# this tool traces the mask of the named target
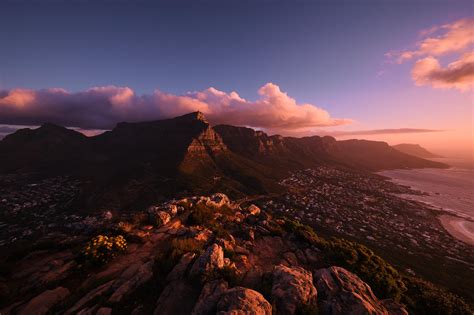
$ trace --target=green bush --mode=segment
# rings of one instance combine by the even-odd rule
[[[400,274],[388,263],[380,257],[376,255],[368,248],[360,244],[342,239],[335,238],[323,244],[323,250],[326,258],[330,264],[340,266],[358,275],[361,279],[369,284],[378,297],[383,299],[390,298],[399,301],[406,288]]]
[[[223,217],[224,219],[233,211],[226,205],[218,208],[214,207],[208,206],[202,203],[197,203],[199,204],[195,205],[188,219],[188,223],[191,225],[200,225],[206,227],[212,231],[218,237],[222,238],[226,238],[230,235],[228,229],[224,227],[223,222],[218,222],[215,218],[214,220],[215,213],[227,214]]]
[[[125,252],[127,249],[127,243],[123,236],[110,237],[102,235],[98,235],[86,244],[82,252],[85,261],[95,264],[105,264],[114,258],[119,254]]]
[[[474,313],[466,302],[455,295],[428,282],[414,277],[408,277],[408,276],[403,279],[407,287],[407,292],[402,298],[402,302],[407,306],[410,313],[427,315],[429,314],[458,315],[469,315]]]
[[[316,246],[322,250],[326,266],[335,265],[340,266],[359,276],[364,282],[368,283],[378,298],[391,298],[406,305],[410,313],[419,314],[444,314],[449,315],[460,314],[473,314],[469,306],[464,300],[449,292],[436,286],[429,282],[413,277],[403,276],[391,265],[368,248],[363,245],[343,239],[336,238],[326,240],[318,236],[312,228],[295,221],[285,219],[285,229],[289,232],[293,233],[301,240]]]
[[[328,241],[318,236],[311,227],[291,220],[285,219],[285,227],[288,231],[293,233],[301,240],[316,246],[322,250],[328,266],[336,265],[342,267],[359,276],[363,281],[368,283],[379,298],[390,298],[399,301],[406,288],[398,272],[391,265],[375,254],[368,248],[360,244],[346,240],[334,238]]]

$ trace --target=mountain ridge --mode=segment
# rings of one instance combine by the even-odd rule
[[[267,193],[280,190],[278,181],[293,170],[325,165],[368,172],[394,168],[446,167],[446,165],[401,153],[382,142],[355,140],[338,141],[331,137],[316,136],[299,138],[274,136],[248,128],[222,125],[212,127],[201,112],[194,112],[176,118],[142,122],[120,122],[112,130],[96,136],[87,137],[78,132],[52,124],[46,124],[36,129],[21,129],[0,141],[0,173],[30,172],[62,174],[85,178],[93,184],[86,188],[88,204],[105,206],[111,203],[119,208],[135,206],[137,201],[142,207],[151,201],[182,192],[204,193],[222,191],[233,196]]]
[[[392,147],[399,151],[404,153],[422,158],[440,158],[443,156],[440,156],[429,151],[425,148],[421,146],[418,144],[413,144],[401,143],[403,144],[393,145]]]

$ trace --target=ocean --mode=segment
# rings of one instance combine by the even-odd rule
[[[391,178],[393,182],[427,193],[427,195],[420,196],[416,195],[403,195],[404,198],[415,200],[426,203],[436,208],[441,208],[452,213],[454,216],[441,216],[440,220],[447,231],[457,238],[472,244],[474,243],[474,169],[471,164],[461,160],[445,159],[436,159],[436,160],[453,166],[448,169],[433,169],[393,170],[380,172],[378,174]]]

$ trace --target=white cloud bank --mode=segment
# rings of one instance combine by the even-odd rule
[[[199,92],[190,92],[183,95],[176,95],[156,90],[152,95],[137,95],[130,87],[118,87],[114,86],[94,87],[84,91],[72,93],[60,88],[38,90],[18,89],[0,91],[0,124],[19,125],[38,125],[48,121],[65,126],[76,127],[87,129],[110,129],[119,121],[142,121],[169,118],[199,110],[214,124],[230,124],[247,126],[264,129],[274,132],[283,132],[315,127],[344,125],[352,120],[332,118],[326,110],[311,104],[298,104],[295,99],[280,90],[279,86],[269,82],[259,89],[260,98],[254,102],[243,99],[235,92],[228,93],[220,91],[212,87]]]

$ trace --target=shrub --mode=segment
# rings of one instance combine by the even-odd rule
[[[192,225],[204,225],[210,222],[214,219],[214,210],[207,206],[202,203],[200,203],[195,206],[189,217],[189,223]]]
[[[361,279],[369,284],[379,298],[390,298],[399,301],[406,288],[401,276],[394,267],[380,257],[376,255],[368,248],[360,244],[346,240],[334,238],[323,244],[323,250],[329,263],[345,268],[359,276]]]
[[[403,277],[407,287],[407,292],[402,298],[402,302],[406,304],[410,313],[419,314],[438,314],[455,315],[472,314],[472,311],[467,303],[466,303],[460,298],[443,289],[439,288],[428,282],[414,277]]]
[[[215,213],[221,213],[229,215],[233,211],[226,205],[222,205],[224,206],[218,208],[214,207],[208,206],[202,203],[198,203],[194,208],[190,215],[187,222],[191,225],[199,225],[204,226],[211,230],[218,237],[223,238],[227,238],[229,235],[228,229],[223,226],[222,222],[218,222],[215,218]],[[226,216],[223,217],[226,218]]]
[[[327,242],[318,236],[311,227],[305,225],[293,220],[285,219],[284,227],[287,231],[295,234],[301,241],[305,241],[313,245],[319,246],[323,245]]]
[[[184,254],[190,252],[192,252],[198,254],[202,251],[204,244],[204,242],[196,240],[197,239],[191,238],[185,238],[181,239],[177,238],[172,240],[171,247],[171,256],[175,257],[179,257]]]
[[[86,244],[84,248],[82,253],[86,261],[95,264],[105,264],[114,258],[119,254],[125,252],[127,248],[127,243],[123,236],[110,237],[101,235],[98,235]]]
[[[301,241],[305,241],[320,248],[323,252],[327,265],[336,265],[344,268],[360,277],[363,281],[368,283],[379,298],[391,298],[399,302],[402,294],[406,291],[405,285],[399,273],[388,263],[380,257],[376,255],[368,248],[360,244],[343,239],[334,238],[328,241],[318,236],[311,227],[292,220],[286,219],[284,226],[286,230],[295,234]]]

